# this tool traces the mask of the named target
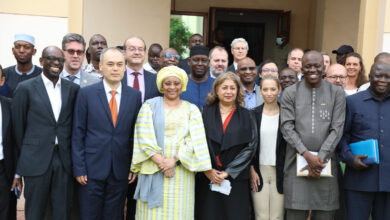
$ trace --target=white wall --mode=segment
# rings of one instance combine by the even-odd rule
[[[63,37],[68,31],[68,18],[64,18],[43,16],[39,16],[21,15],[0,13],[0,25],[1,29],[0,40],[0,63],[4,68],[8,66],[16,64],[12,51],[14,35],[20,33],[24,33],[32,35],[35,37],[35,48],[37,49],[37,53],[33,58],[33,63],[39,66],[39,58],[43,49],[47,46],[51,45],[55,45],[61,48],[61,42]]]

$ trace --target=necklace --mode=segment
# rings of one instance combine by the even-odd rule
[[[226,111],[222,111],[222,109],[220,109],[220,114],[223,115],[230,113],[234,107],[235,106],[231,107]]]

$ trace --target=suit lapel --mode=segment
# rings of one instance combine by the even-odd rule
[[[60,121],[62,117],[64,110],[68,105],[69,95],[70,91],[69,84],[67,82],[63,82],[66,80],[64,79],[60,79],[61,81],[61,108],[60,113],[58,119],[58,121]]]
[[[43,105],[50,115],[51,120],[55,123],[55,119],[53,111],[51,105],[49,97],[46,90],[45,86],[41,77],[36,77],[36,79],[34,85],[37,91],[37,93],[41,98],[42,103],[43,101]]]
[[[122,86],[125,85],[123,86],[128,86],[127,81],[127,71],[126,69],[123,77],[121,81],[122,82]]]
[[[129,111],[130,109],[127,108],[129,102],[129,98],[131,95],[128,89],[124,86],[127,86],[122,84],[122,91],[120,102],[120,106],[118,114],[118,120],[117,118],[116,128],[122,117],[124,117],[125,111]]]
[[[9,119],[10,119],[10,115],[8,107],[6,101],[5,102],[2,98],[0,99],[1,103],[2,119],[2,136],[3,140],[4,140],[6,133],[5,133],[9,127],[8,126],[10,122]],[[4,144],[4,141],[3,142]]]
[[[152,81],[153,80],[149,79],[149,75],[147,71],[145,69],[144,71],[144,77],[145,93],[145,99],[146,101],[148,96],[149,97],[148,95],[150,94],[150,89],[151,91],[152,86],[147,85],[150,84],[148,83]]]
[[[100,83],[98,90],[98,95],[103,107],[104,111],[105,111],[109,121],[110,121],[111,126],[113,126],[113,123],[111,113],[109,106],[108,100],[107,99],[107,95],[106,95],[103,83],[103,79]]]

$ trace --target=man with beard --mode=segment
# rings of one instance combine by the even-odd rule
[[[193,46],[190,51],[190,58],[188,61],[188,63],[191,68],[191,72],[189,76],[189,80],[187,86],[187,90],[181,94],[181,99],[188,101],[193,104],[197,105],[200,110],[205,104],[207,94],[211,91],[214,79],[208,76],[207,71],[209,64],[209,57],[208,59],[209,52],[208,48],[204,46]]]
[[[161,68],[163,68],[167,66],[172,66],[170,65],[178,66],[180,57],[177,52],[174,48],[167,48],[162,51],[160,55],[161,59]]]
[[[337,171],[335,152],[336,147],[342,135],[345,117],[345,95],[343,90],[322,79],[324,67],[323,58],[319,52],[315,51],[309,51],[303,57],[302,71],[305,76],[303,80],[287,88],[282,96],[281,109],[281,130],[286,141],[287,141],[285,166],[284,169],[284,183],[285,207],[287,211],[287,219],[306,219],[310,209],[315,219],[325,219],[332,220],[337,209],[339,208]],[[308,170],[308,176],[302,177],[297,175],[297,154],[302,155],[307,164],[302,170]],[[322,177],[321,173],[324,168],[326,163],[330,163],[332,177]]]
[[[160,54],[162,50],[162,46],[160,44],[156,43],[155,43],[151,45],[148,51],[148,62],[143,65],[143,67],[145,70],[155,74],[161,69],[161,61]]]
[[[102,76],[99,71],[100,56],[103,50],[103,49],[107,48],[107,42],[105,38],[101,35],[99,34],[95,34],[90,38],[88,52],[90,55],[91,63],[86,65],[82,68],[82,71],[89,73],[98,77],[99,78],[103,77]]]
[[[192,47],[202,45],[200,46],[204,46],[204,40],[202,35],[198,34],[194,34],[190,37],[189,42],[189,44],[188,48],[190,51]],[[187,74],[190,74],[191,72],[191,68],[189,65],[189,59],[191,58],[187,58],[185,59],[180,61],[178,66],[187,72]]]
[[[304,54],[304,52],[302,49],[298,48],[293,48],[288,54],[287,63],[289,68],[290,68],[297,72],[298,79],[301,80],[302,80],[303,75],[301,71],[302,65],[302,58]]]
[[[60,77],[68,80],[83,87],[99,82],[98,78],[80,70],[84,59],[85,51],[85,46],[86,44],[84,39],[81,35],[77,34],[69,33],[63,37],[62,46],[62,50],[64,51],[65,59],[64,68],[60,76]]]
[[[14,38],[14,46],[12,49],[13,54],[18,64],[13,66],[8,67],[3,70],[3,74],[6,79],[6,83],[8,87],[8,96],[12,98],[13,97],[13,93],[19,83],[20,82],[38,76],[42,72],[42,68],[32,64],[32,56],[36,54],[35,44],[35,40],[33,36],[25,34],[16,34]]]
[[[43,50],[40,62],[43,67],[43,71],[41,75],[27,81],[20,83],[15,92],[12,105],[12,111],[13,131],[17,148],[20,153],[17,164],[16,173],[23,176],[25,184],[24,196],[26,200],[25,205],[25,211],[26,219],[44,219],[45,211],[49,201],[51,205],[51,219],[66,220],[70,218],[71,202],[72,201],[73,183],[71,164],[71,142],[72,118],[75,101],[79,86],[69,81],[59,77],[62,70],[65,59],[62,50],[54,46],[49,46]],[[16,177],[13,182],[18,181]]]
[[[340,156],[342,160],[346,162],[346,169],[344,177],[344,184],[347,212],[348,219],[352,220],[361,219],[368,219],[371,213],[372,219],[390,219],[390,177],[389,179],[390,166],[389,160],[390,154],[390,138],[389,134],[390,126],[390,95],[390,64],[382,62],[377,62],[372,65],[369,76],[371,85],[368,89],[351,96],[347,97],[347,108],[344,131],[344,134],[339,144],[341,148]],[[349,144],[375,138],[378,142],[379,160],[379,164],[372,164],[368,165],[363,161],[368,155],[355,155],[352,151]]]
[[[210,76],[211,78],[215,78],[219,76],[220,74],[225,72],[227,71],[228,61],[228,54],[226,50],[223,47],[217,46],[212,49],[211,50],[209,55],[210,63]]]
[[[257,73],[257,68],[255,63],[251,58],[247,57],[238,62],[236,73],[240,78],[241,83],[242,81],[244,91],[245,91],[246,96],[245,97],[245,107],[250,110],[262,104],[264,101],[261,95],[260,88],[260,86],[256,85],[255,80]]]
[[[326,80],[331,83],[343,89],[346,85],[347,75],[347,71],[343,65],[337,64],[332,64],[328,69],[325,79]]]

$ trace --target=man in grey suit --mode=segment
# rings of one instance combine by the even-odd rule
[[[43,73],[36,77],[20,83],[16,89],[11,108],[13,114],[12,121],[16,145],[20,153],[17,163],[16,173],[24,177],[25,187],[24,195],[26,200],[25,205],[25,211],[26,219],[39,220],[43,219],[48,201],[50,201],[52,215],[51,219],[62,220],[69,220],[72,197],[73,183],[71,164],[71,133],[74,104],[79,88],[79,86],[59,77],[62,70],[65,59],[62,50],[54,46],[49,46],[43,50],[40,62],[43,67]]]
[[[68,33],[63,37],[62,44],[62,49],[64,52],[65,59],[64,68],[60,76],[62,78],[66,79],[75,83],[83,87],[96,83],[101,80],[94,75],[80,70],[85,56],[85,49],[86,43],[84,39],[81,35],[72,33]]]

